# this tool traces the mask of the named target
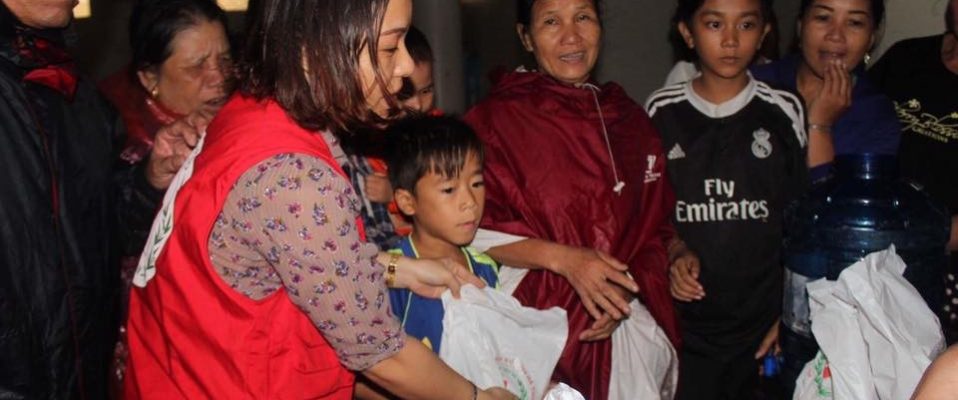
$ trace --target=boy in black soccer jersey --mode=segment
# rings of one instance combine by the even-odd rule
[[[683,244],[699,258],[680,257],[670,266],[671,291],[678,303],[683,330],[683,346],[680,358],[679,399],[752,399],[758,383],[758,361],[775,347],[781,310],[783,270],[780,260],[784,206],[803,192],[806,186],[805,131],[803,109],[798,99],[754,80],[746,70],[770,28],[766,23],[771,12],[770,0],[679,0],[674,22],[685,43],[697,53],[700,75],[691,81],[661,89],[651,96],[645,108],[662,134],[668,160],[667,169],[676,194],[675,223],[681,241],[674,242],[670,254],[681,254]]]

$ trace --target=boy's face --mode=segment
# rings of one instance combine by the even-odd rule
[[[403,213],[412,216],[416,235],[425,236],[458,246],[467,245],[473,240],[483,213],[485,196],[482,167],[475,153],[470,151],[468,154],[462,169],[457,177],[445,177],[433,172],[428,173],[417,182],[414,194],[402,189],[396,191],[396,201]]]
[[[726,79],[738,78],[744,75],[754,56],[761,47],[763,40],[771,27],[762,21],[761,3],[757,0],[705,0],[688,23],[680,22],[679,29],[687,45],[698,53],[703,73]]]

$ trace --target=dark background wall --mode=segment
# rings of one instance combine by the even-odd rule
[[[488,93],[489,85],[488,73],[496,68],[512,69],[519,65],[533,66],[533,60],[521,47],[515,34],[515,0],[414,0],[416,24],[422,28],[436,48],[438,102],[447,111],[460,112]],[[622,85],[635,100],[642,102],[649,93],[660,87],[673,63],[672,49],[667,39],[674,2],[670,0],[603,0],[604,40],[596,76],[599,81],[615,81]],[[129,57],[127,22],[134,0],[92,0],[92,18],[79,20],[73,25],[77,40],[75,49],[80,67],[93,77],[101,78],[125,65]],[[884,36],[872,56],[878,56],[888,45],[903,38],[939,33],[943,28],[943,12],[948,0],[888,0],[888,20]],[[785,51],[794,37],[795,23],[799,0],[775,0],[775,9],[779,19],[781,36],[780,47]],[[243,25],[243,13],[228,13],[231,33],[238,35]]]
[[[92,17],[77,20],[72,27],[77,40],[73,48],[80,68],[90,76],[99,79],[123,67],[128,63],[130,56],[128,33],[128,22],[131,11],[136,0],[91,0]],[[231,12],[227,13],[230,35],[239,35],[244,21],[244,13]]]

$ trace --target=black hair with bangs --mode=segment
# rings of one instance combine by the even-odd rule
[[[390,127],[386,133],[386,157],[390,182],[394,190],[403,189],[415,194],[416,183],[429,173],[435,173],[445,177],[457,177],[461,173],[469,154],[473,152],[481,164],[484,158],[482,143],[471,127],[458,118],[449,116],[416,116],[401,121]]]

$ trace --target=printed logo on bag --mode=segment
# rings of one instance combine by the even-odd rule
[[[672,148],[667,155],[667,160],[676,160],[681,159],[686,157],[686,155],[680,144],[676,143]]]
[[[654,170],[657,159],[657,155],[647,155],[647,168],[645,172],[645,176],[644,183],[648,184],[649,183],[657,181],[661,178],[661,172],[657,172]]]
[[[499,370],[503,378],[502,387],[513,393],[521,400],[533,400],[537,398],[533,392],[534,387],[532,378],[519,359],[497,356],[496,361]]]
[[[770,140],[771,134],[766,130],[761,128],[752,133],[754,138],[751,149],[754,156],[760,159],[764,159],[770,156],[772,152],[772,145]]]

